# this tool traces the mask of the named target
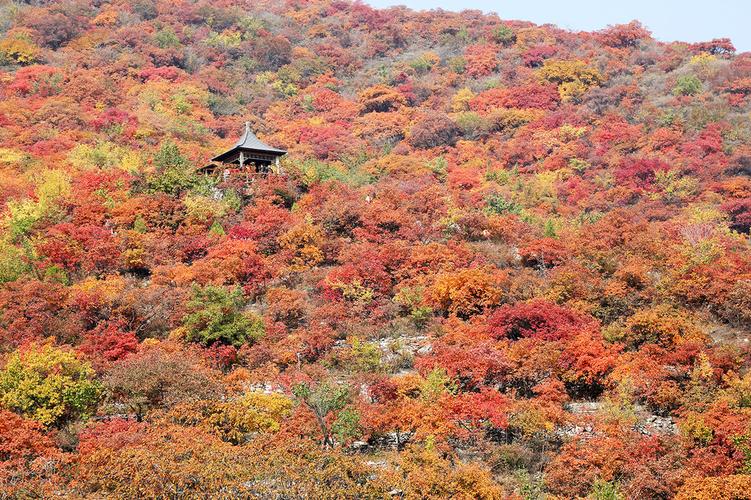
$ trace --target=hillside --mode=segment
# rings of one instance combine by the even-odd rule
[[[343,0],[118,0],[5,2],[0,12],[0,497],[147,498],[751,498],[751,58],[723,38],[697,44],[657,42],[638,22],[578,33],[475,12],[381,10]],[[268,174],[198,172],[242,135],[245,121],[265,144],[288,151]]]

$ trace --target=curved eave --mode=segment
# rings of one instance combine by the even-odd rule
[[[270,155],[279,157],[285,155],[287,151],[273,148],[265,149],[253,149],[247,148],[235,147],[216,156],[211,159],[211,161],[222,161],[236,154],[241,151],[253,154],[253,153],[260,154]]]

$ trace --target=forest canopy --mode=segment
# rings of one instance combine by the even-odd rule
[[[751,498],[751,244],[751,53],[737,53],[730,40],[662,43],[637,21],[592,32],[573,32],[473,11],[382,9],[344,0],[64,0],[0,3],[0,497],[150,498]],[[277,169],[265,175],[209,175],[199,170],[238,139],[246,121],[261,141],[287,152]]]

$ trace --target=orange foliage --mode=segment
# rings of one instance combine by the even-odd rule
[[[748,341],[751,321],[751,150],[747,123],[751,105],[751,57],[724,38],[690,44],[655,40],[638,21],[588,33],[507,20],[477,11],[376,9],[363,3],[326,0],[181,2],[150,0],[133,2],[12,2],[3,6],[0,60],[0,365],[6,385],[0,384],[0,497],[69,497],[472,498],[563,497],[600,498],[734,498],[746,495],[751,453],[751,385]],[[13,353],[44,341],[90,366],[86,381],[105,390],[101,399],[52,388],[43,398],[91,401],[53,434],[22,418]],[[246,120],[264,142],[288,152],[263,176],[201,169],[235,140]]]
[[[438,275],[433,285],[428,289],[426,298],[429,303],[449,314],[465,317],[480,313],[499,304],[503,296],[503,288],[506,283],[507,278],[504,273],[486,269],[476,268],[474,269],[465,269]]]

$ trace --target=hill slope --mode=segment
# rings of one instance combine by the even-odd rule
[[[751,54],[738,54],[726,39],[699,44],[659,43],[638,22],[580,34],[474,12],[382,10],[344,1],[134,1],[5,3],[0,6],[0,460],[0,495],[337,497],[482,498],[592,495],[596,498],[747,498],[751,483],[751,380],[748,342],[751,326]],[[263,142],[287,150],[280,172],[259,178],[203,176],[195,172],[239,137],[247,120]]]

